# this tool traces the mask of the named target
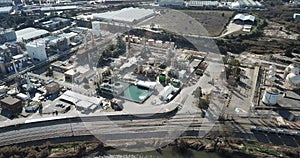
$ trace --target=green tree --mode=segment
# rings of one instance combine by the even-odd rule
[[[104,60],[104,59],[103,55],[100,55],[100,56],[97,63],[97,67],[100,67],[102,64]]]
[[[231,60],[230,60],[228,64],[230,65],[228,66],[233,66],[237,67],[241,65],[240,64],[239,60],[233,59]]]
[[[123,40],[121,36],[118,36],[117,39],[117,43],[118,53],[121,54],[125,53],[126,51],[126,44]]]
[[[209,107],[209,101],[205,99],[201,98],[200,98],[198,102],[198,106],[200,109],[207,110]]]
[[[197,87],[195,91],[194,90],[193,95],[197,98],[201,98],[203,96],[202,92],[202,88],[201,87]]]

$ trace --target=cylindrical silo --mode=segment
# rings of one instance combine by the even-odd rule
[[[265,90],[262,100],[263,103],[267,105],[276,105],[278,100],[279,95],[278,90],[277,90],[273,88],[269,88]]]

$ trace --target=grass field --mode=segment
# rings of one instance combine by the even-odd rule
[[[233,14],[233,11],[218,11],[200,10],[179,10],[182,12],[193,18],[201,24],[203,25],[203,27],[207,29],[208,33],[212,36],[219,36],[222,32],[230,20]]]

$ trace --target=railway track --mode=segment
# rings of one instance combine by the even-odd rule
[[[216,124],[208,123],[202,123],[203,119],[200,113],[195,113],[194,115],[186,114],[177,114],[155,115],[147,117],[131,116],[113,116],[109,117],[97,116],[82,118],[72,118],[62,119],[44,122],[37,122],[8,127],[9,128],[0,128],[0,146],[22,143],[29,141],[36,141],[56,138],[67,137],[95,135],[104,138],[109,141],[125,139],[139,139],[148,138],[159,139],[165,137],[172,137],[172,135],[179,136],[183,133],[194,132],[193,136],[197,136],[196,133],[200,131],[205,132],[206,129],[210,129],[215,125],[221,124],[217,121]]]
[[[74,137],[94,136],[106,142],[129,141],[135,141],[147,139],[149,140],[172,139],[179,137],[196,137],[203,136],[214,127],[219,127],[224,123],[216,121],[208,122],[201,117],[201,112],[190,113],[192,114],[177,112],[178,111],[164,114],[144,115],[124,115],[102,116],[77,117],[69,118],[62,118],[55,120],[35,122],[0,128],[0,146],[30,142],[41,141],[45,141],[51,139],[70,138],[70,140]],[[260,127],[267,127],[266,123],[272,124],[272,121],[264,119],[254,118],[247,119],[249,120],[241,119],[229,121],[228,122],[237,126],[235,133],[241,132],[239,133],[251,134],[251,129],[253,126]],[[295,129],[298,131],[299,127],[295,125]],[[269,126],[275,128],[275,126]]]

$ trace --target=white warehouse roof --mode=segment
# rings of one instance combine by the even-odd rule
[[[195,0],[188,2],[188,6],[218,6],[219,4],[219,2],[217,1],[193,1]]]
[[[141,80],[137,82],[137,85],[151,89],[154,89],[156,86],[156,82],[142,81]]]
[[[254,22],[255,20],[255,16],[250,15],[246,15],[246,16],[243,14],[238,14],[234,16],[233,20],[238,20],[238,19],[243,21],[247,21],[248,20]]]
[[[21,30],[15,31],[17,38],[17,42],[22,41],[22,39],[26,40],[30,40],[41,36],[45,35],[49,33],[48,31],[42,29],[38,29],[30,27],[28,28],[26,28]]]
[[[94,14],[93,17],[93,18],[98,19],[102,19],[118,21],[129,22],[139,21],[146,18],[151,16],[154,15],[154,11],[153,9],[135,8],[132,7],[128,8],[124,8],[120,10],[116,11],[112,11],[103,13]]]
[[[102,102],[102,98],[91,97],[87,96],[71,91],[67,91],[62,95],[68,96],[74,98],[75,98],[79,101],[87,101],[92,103],[98,105]]]
[[[68,10],[72,10],[77,9],[77,6],[56,6],[54,7],[43,7],[42,6],[41,11],[45,12],[48,11],[53,11]]]
[[[6,7],[0,7],[0,13],[7,14],[11,12],[13,8],[12,6],[8,6]]]

